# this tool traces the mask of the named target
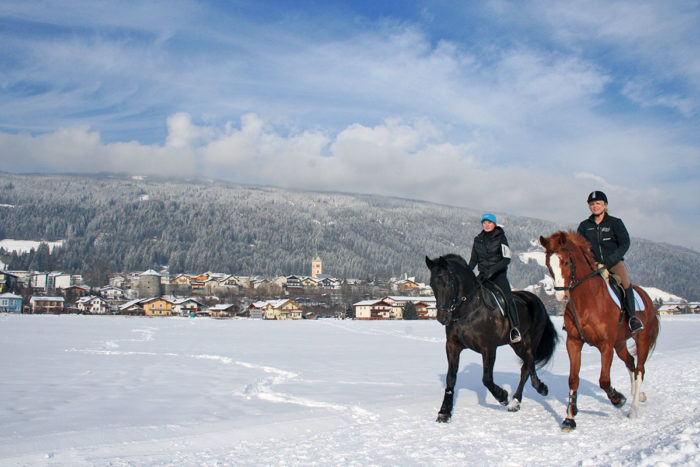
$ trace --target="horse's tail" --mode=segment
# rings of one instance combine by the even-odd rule
[[[531,302],[536,309],[534,310],[535,322],[541,321],[540,319],[544,320],[544,328],[541,336],[534,353],[535,363],[538,369],[541,368],[549,362],[554,354],[555,349],[559,339],[558,334],[550,318],[542,301],[535,295],[531,293]]]
[[[545,327],[538,345],[535,351],[535,363],[538,369],[542,367],[548,363],[552,357],[559,339],[557,332],[548,314],[544,309],[545,323]]]
[[[651,334],[650,335],[650,346],[649,353],[647,358],[650,358],[653,353],[654,352],[657,340],[660,330],[660,322],[658,319],[658,315],[657,313],[656,320],[656,325]]]
[[[653,355],[660,330],[660,321],[658,318],[658,310],[651,300],[651,299],[645,291],[640,287],[635,289],[642,297],[645,307],[645,311],[649,314],[651,319],[646,320],[648,323],[646,332],[649,345],[647,360]],[[636,355],[636,348],[635,350],[635,357]]]

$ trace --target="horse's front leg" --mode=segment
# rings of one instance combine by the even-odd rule
[[[483,373],[482,382],[501,405],[508,405],[508,392],[494,383],[493,376],[493,372],[496,356],[497,347],[482,349],[482,355]]]
[[[526,351],[519,355],[522,358],[523,362],[521,366],[521,374],[519,383],[507,408],[511,412],[517,412],[520,408],[520,404],[522,401],[522,395],[525,383],[530,376],[535,374],[534,362],[531,356]]]
[[[599,381],[599,386],[604,390],[612,404],[617,408],[621,408],[626,403],[626,399],[624,396],[611,386],[610,372],[613,356],[613,346],[605,344],[600,347],[601,357],[601,371]]]
[[[446,423],[450,420],[452,413],[454,397],[454,389],[456,382],[457,373],[459,368],[459,360],[462,347],[456,344],[450,339],[448,338],[446,345],[446,353],[448,361],[448,371],[446,377],[446,385],[442,404],[436,422]]]
[[[568,335],[566,343],[567,351],[570,360],[569,385],[570,392],[569,393],[566,413],[566,417],[562,423],[561,428],[563,432],[568,432],[576,428],[576,424],[574,419],[578,411],[577,406],[577,392],[579,385],[579,374],[581,362],[581,353],[583,342],[579,339]]]

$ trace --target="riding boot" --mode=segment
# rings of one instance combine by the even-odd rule
[[[516,343],[522,340],[520,331],[519,330],[519,315],[518,317],[516,306],[512,298],[509,300],[507,300],[507,313],[509,321],[511,326],[510,335],[510,343]]]
[[[633,287],[631,286],[625,290],[625,294],[624,299],[625,303],[625,307],[629,317],[629,327],[632,333],[636,333],[642,330],[644,326],[640,319],[636,317],[636,310]]]

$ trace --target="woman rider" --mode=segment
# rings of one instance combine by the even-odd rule
[[[507,269],[511,256],[509,246],[503,229],[496,224],[496,216],[490,213],[484,213],[481,219],[483,229],[474,239],[469,266],[473,270],[478,264],[479,274],[477,279],[481,282],[489,280],[496,284],[503,292],[506,303],[506,313],[511,326],[510,337],[511,343],[521,342],[521,335],[519,329],[519,319],[512,296],[510,285],[507,278]]]
[[[624,254],[628,251],[630,244],[630,238],[627,230],[621,219],[609,215],[607,207],[608,201],[606,195],[600,191],[594,191],[589,194],[587,201],[592,215],[580,223],[577,232],[590,242],[592,251],[596,261],[605,265],[608,270],[620,277],[625,292],[624,305],[629,316],[629,328],[633,334],[643,329],[643,323],[635,315],[635,304],[633,291],[624,262]]]

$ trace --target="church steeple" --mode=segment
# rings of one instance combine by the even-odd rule
[[[322,273],[322,262],[319,256],[317,254],[316,257],[312,259],[311,266],[311,276],[313,277],[317,277],[321,275]]]

